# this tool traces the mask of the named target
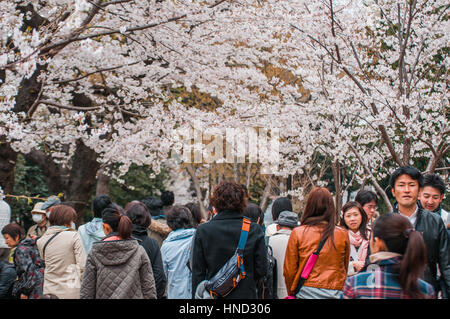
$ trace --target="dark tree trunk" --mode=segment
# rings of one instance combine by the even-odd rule
[[[89,201],[89,200],[95,189],[96,177],[100,165],[97,161],[97,156],[96,152],[88,147],[80,140],[78,140],[75,152],[73,156],[72,165],[70,172],[65,195],[65,199],[67,203],[74,207],[78,214],[80,223],[82,221],[82,217]]]
[[[0,137],[0,184],[5,194],[9,194],[13,193],[14,183],[14,168],[16,163],[17,157],[17,153],[11,148],[10,144],[6,142],[4,137]]]

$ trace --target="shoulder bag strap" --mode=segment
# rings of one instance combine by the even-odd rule
[[[300,277],[299,282],[294,293],[294,296],[298,293],[301,288],[306,281],[314,266],[317,260],[318,256],[324,245],[327,240],[327,238],[320,241],[317,250],[311,254],[306,263],[303,269]]]
[[[248,219],[244,217],[243,220],[241,232],[239,241],[237,249],[238,257],[238,268],[240,269],[240,273],[241,279],[245,278],[246,276],[246,271],[245,271],[243,258],[244,250],[248,236],[249,231],[250,229],[251,221]]]
[[[251,221],[248,219],[244,217],[243,220],[241,232],[239,241],[237,249],[241,250],[242,251],[244,250],[248,236],[248,234],[250,229]]]
[[[47,246],[50,242],[51,241],[59,234],[62,232],[58,232],[56,233],[51,237],[49,239],[45,244],[43,248],[43,254],[42,259],[46,258],[45,257],[45,251]]]

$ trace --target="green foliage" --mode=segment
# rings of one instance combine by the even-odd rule
[[[20,153],[19,153],[15,167],[15,176],[14,195],[24,195],[30,197],[46,197],[50,195],[43,173],[39,167],[26,160]],[[27,230],[33,223],[31,216],[31,211],[33,207],[39,200],[16,199],[12,199],[9,201],[11,208],[11,220],[20,224]]]
[[[133,200],[141,200],[150,196],[159,196],[161,191],[165,191],[164,185],[164,181],[168,179],[169,175],[167,170],[163,168],[162,169],[160,174],[156,175],[155,174],[151,167],[132,165],[127,173],[122,178],[125,183],[120,183],[115,180],[111,180],[110,185],[110,196],[112,200],[123,207],[129,202]],[[156,177],[151,178],[152,174]],[[132,186],[132,189],[129,187]]]

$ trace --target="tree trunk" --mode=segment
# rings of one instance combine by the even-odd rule
[[[194,168],[193,168],[191,164],[188,164],[186,168],[188,173],[191,177],[196,193],[198,203],[200,207],[201,214],[203,219],[207,220],[208,216],[205,208],[203,204],[202,194],[199,182],[195,174]]]
[[[332,164],[332,171],[334,180],[335,188],[335,206],[337,217],[337,222],[339,221],[340,213],[340,212],[342,208],[342,191],[341,178],[340,165],[338,161],[334,161]]]
[[[76,143],[76,149],[72,161],[72,165],[69,176],[68,186],[65,195],[65,201],[69,204],[77,211],[79,223],[82,221],[82,217],[87,206],[90,198],[94,190],[97,172],[99,169],[100,165],[97,161],[97,156],[96,152],[88,147],[79,139]]]
[[[97,176],[96,195],[99,195],[104,194],[109,195],[109,190],[111,177],[109,169],[110,170],[112,166],[113,165],[107,165],[105,166],[101,166],[97,174]]]
[[[62,192],[64,195],[64,202],[73,207],[76,211],[78,215],[78,224],[82,223],[82,217],[91,196],[93,192],[96,179],[96,175],[100,165],[97,161],[97,155],[95,151],[87,147],[81,140],[77,140],[75,152],[72,158],[72,166],[70,171],[53,161],[52,157],[39,150],[34,150],[25,155],[26,158],[39,166],[44,174],[50,193],[56,195]]]
[[[12,194],[14,186],[14,170],[17,158],[17,153],[11,148],[10,144],[6,142],[6,139],[2,136],[0,139],[0,186],[5,194]]]
[[[263,212],[266,210],[267,206],[268,199],[271,194],[270,195],[272,180],[272,176],[274,175],[269,175],[266,186],[264,190],[262,198],[260,204],[260,206]]]

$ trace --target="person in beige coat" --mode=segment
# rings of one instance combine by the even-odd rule
[[[72,207],[65,205],[58,205],[53,207],[49,218],[50,226],[44,235],[38,239],[37,244],[41,258],[45,260],[44,284],[43,293],[56,295],[59,299],[80,299],[81,280],[86,260],[86,256],[82,242],[80,237],[75,230],[74,222],[78,216]]]

